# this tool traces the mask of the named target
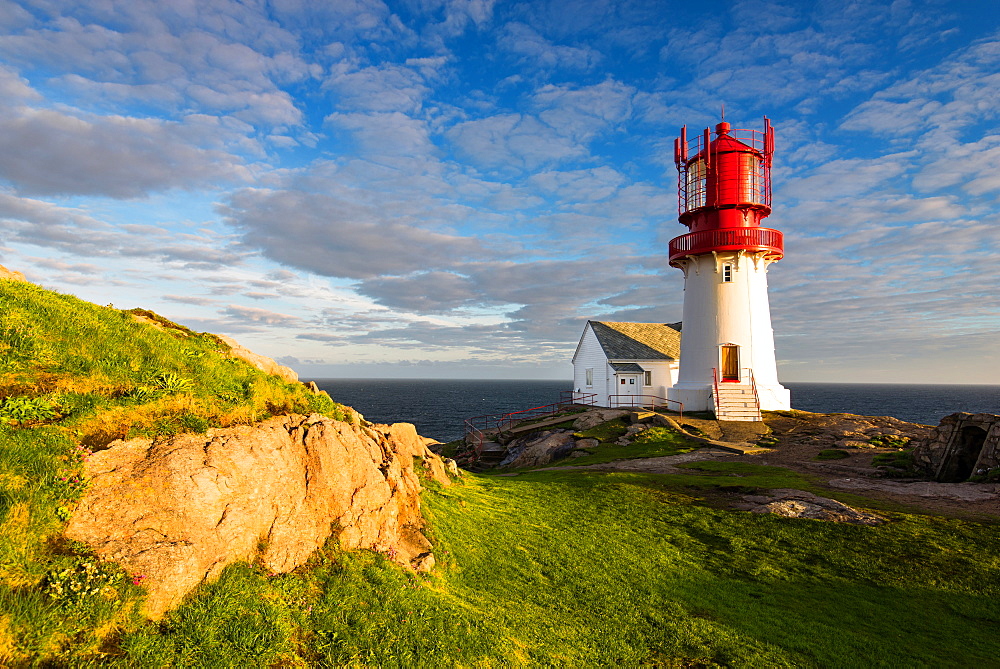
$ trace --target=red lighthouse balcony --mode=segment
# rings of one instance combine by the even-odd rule
[[[669,245],[669,263],[687,256],[726,251],[765,252],[767,258],[777,260],[783,257],[783,234],[776,229],[756,227],[701,230],[674,238]]]

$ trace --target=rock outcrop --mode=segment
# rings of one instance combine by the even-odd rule
[[[10,270],[0,264],[0,280],[10,280],[22,282],[27,282],[24,274],[16,271]]]
[[[269,571],[282,574],[302,564],[333,534],[344,549],[372,548],[411,568],[425,570],[434,566],[431,546],[421,531],[425,524],[420,509],[418,467],[446,486],[450,481],[444,461],[431,452],[411,424],[378,425],[346,423],[320,415],[274,417],[258,425],[209,430],[206,434],[186,434],[165,439],[117,441],[91,456],[84,466],[90,484],[67,526],[66,537],[87,543],[101,558],[115,560],[133,574],[142,575],[150,593],[143,612],[154,619],[179,603],[186,593],[203,581],[215,578],[226,565],[243,560],[259,560]]]
[[[298,382],[298,374],[291,368],[281,365],[271,358],[255,353],[240,344],[230,337],[223,335],[215,335],[230,347],[229,355],[243,360],[265,373],[275,375],[290,383]]]
[[[558,429],[534,434],[515,440],[508,445],[507,456],[500,462],[499,467],[508,468],[539,467],[565,456],[574,450],[576,442],[572,432]]]
[[[769,513],[786,517],[820,520],[843,523],[866,525],[878,525],[887,522],[885,518],[876,514],[860,511],[835,500],[819,496],[805,491],[790,489],[774,489],[763,495],[747,495],[743,497],[744,503],[734,505],[734,508],[760,513]]]

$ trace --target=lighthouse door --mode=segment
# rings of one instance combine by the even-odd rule
[[[740,382],[740,376],[739,346],[734,344],[725,344],[720,347],[720,356],[721,380],[724,382]]]

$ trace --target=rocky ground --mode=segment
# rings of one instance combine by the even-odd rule
[[[764,424],[723,422],[685,417],[680,423],[683,429],[702,438],[708,443],[697,451],[681,455],[620,461],[588,466],[588,469],[660,473],[681,473],[676,464],[708,458],[785,467],[812,477],[819,485],[835,490],[848,491],[886,503],[893,507],[963,518],[993,521],[1000,519],[1000,485],[993,483],[939,483],[925,480],[885,478],[886,469],[872,465],[876,454],[896,452],[899,448],[871,446],[870,438],[880,436],[908,437],[914,442],[928,438],[933,428],[905,422],[891,417],[873,417],[848,414],[819,414],[791,411],[766,413]],[[728,506],[747,509],[771,505],[769,511],[804,517],[836,513],[822,508],[829,500],[821,500],[820,507],[796,491],[785,491],[786,495],[755,500],[743,495],[729,495]],[[737,454],[718,447],[728,444],[746,446],[759,444],[768,446],[756,452]],[[837,460],[817,460],[818,453],[827,449],[840,449],[848,456]]]

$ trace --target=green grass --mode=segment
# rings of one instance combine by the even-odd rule
[[[272,576],[253,564],[231,565],[217,582],[200,587],[160,622],[142,621],[136,613],[143,596],[141,585],[111,565],[96,566],[85,547],[60,538],[65,519],[86,483],[78,478],[87,443],[99,447],[117,435],[164,434],[256,419],[287,409],[340,411],[333,403],[225,357],[219,341],[155,318],[166,330],[135,322],[131,315],[22,284],[0,283],[0,666],[341,666],[430,667],[587,666],[888,667],[991,666],[1000,654],[1000,640],[986,632],[1000,626],[1000,533],[997,526],[891,512],[890,523],[872,528],[728,511],[725,502],[742,491],[790,487],[829,495],[857,507],[867,503],[855,494],[825,492],[815,480],[779,467],[713,461],[686,463],[676,475],[651,475],[549,470],[512,477],[466,477],[466,484],[445,488],[427,482],[423,499],[439,565],[433,576],[416,576],[372,552],[343,553],[331,542],[294,573]],[[668,430],[650,430],[629,447],[599,446],[591,457],[640,457],[681,452],[692,445]],[[621,420],[586,431],[606,443],[626,432]]]
[[[205,431],[208,427],[252,423],[277,413],[316,411],[341,418],[346,414],[326,396],[313,394],[300,384],[289,384],[226,355],[229,348],[213,335],[195,333],[146,311],[141,314],[158,322],[163,328],[136,321],[131,313],[99,306],[24,283],[0,280],[0,665],[29,658],[47,662],[72,662],[92,656],[121,630],[136,623],[134,616],[143,592],[124,574],[75,572],[92,559],[85,546],[65,543],[59,537],[86,483],[82,478],[82,457],[115,439]],[[100,592],[80,596],[99,581]],[[66,584],[61,595],[52,583]]]
[[[704,505],[699,494],[738,481],[761,487],[788,487],[805,481],[783,468],[707,462],[688,466],[690,474],[669,476],[548,470],[515,477],[470,477],[464,486],[426,491],[423,502],[434,527],[435,551],[443,565],[434,577],[413,576],[369,552],[344,554],[329,546],[297,573],[272,577],[248,565],[230,567],[218,583],[202,588],[162,623],[145,625],[121,637],[117,661],[123,665],[228,666],[253,657],[254,664],[344,666],[713,666],[921,667],[989,665],[1000,651],[1000,639],[974,632],[1000,624],[1000,540],[995,527],[896,513],[885,526],[863,527],[729,511]]]
[[[593,438],[602,443],[609,443],[613,442],[626,433],[628,425],[624,418],[618,418],[598,425],[592,428],[574,433],[574,437],[579,438]]]
[[[564,459],[550,464],[549,467],[590,465],[626,459],[667,456],[690,452],[699,447],[698,443],[686,438],[674,430],[663,427],[652,427],[638,435],[628,446],[620,446],[613,443],[601,443],[592,449],[588,449],[589,455],[568,459]],[[625,424],[620,419],[608,427],[600,426],[580,434],[594,433],[609,436],[615,435]]]
[[[872,465],[876,466],[889,467],[883,471],[883,475],[888,478],[906,478],[919,476],[913,456],[913,448],[893,452],[877,454],[872,459]]]

